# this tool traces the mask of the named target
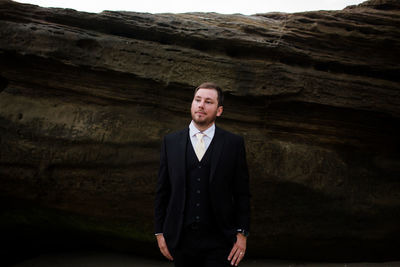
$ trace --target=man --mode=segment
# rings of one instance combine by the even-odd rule
[[[223,95],[221,89],[216,84],[208,82],[202,84],[196,88],[191,107],[192,120],[188,128],[165,136],[161,149],[159,174],[156,192],[155,205],[155,229],[158,245],[162,254],[168,259],[174,261],[176,267],[215,267],[237,265],[244,257],[250,221],[249,188],[249,179],[243,138],[215,126],[215,120],[223,113]]]

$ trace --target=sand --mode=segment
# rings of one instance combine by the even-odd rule
[[[154,260],[122,254],[114,253],[88,252],[69,252],[67,253],[62,253],[44,254],[32,259],[13,265],[16,267],[68,267],[138,267],[173,267],[173,263],[165,261]],[[241,267],[275,267],[308,266],[317,267],[321,266],[336,267],[371,267],[375,266],[386,267],[400,267],[400,262],[370,263],[325,263],[307,262],[309,263],[300,262],[265,260],[261,260],[247,259],[240,264]]]

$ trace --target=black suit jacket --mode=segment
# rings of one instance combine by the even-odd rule
[[[211,158],[211,170],[209,180],[209,196],[213,212],[220,230],[230,241],[236,234],[236,229],[244,229],[249,231],[250,221],[250,206],[249,179],[245,153],[244,141],[242,137],[226,131],[216,126],[213,143],[214,142]],[[160,156],[160,166],[155,201],[155,233],[163,233],[169,249],[175,248],[179,239],[183,223],[186,193],[186,146],[192,144],[188,140],[189,128],[165,136],[162,144]]]

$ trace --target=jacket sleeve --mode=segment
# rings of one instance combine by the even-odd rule
[[[163,227],[171,191],[170,181],[168,171],[168,165],[166,153],[166,140],[165,136],[161,146],[160,159],[160,163],[158,175],[158,179],[156,187],[155,204],[155,233],[163,233]]]
[[[249,177],[246,156],[244,141],[242,137],[240,137],[238,144],[236,159],[235,171],[234,188],[234,201],[235,215],[236,229],[243,229],[249,232],[250,228],[250,200]]]

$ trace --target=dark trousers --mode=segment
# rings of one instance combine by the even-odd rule
[[[213,229],[195,224],[183,229],[181,238],[177,247],[173,251],[175,267],[224,267],[231,266],[229,261],[227,259],[232,248],[233,244],[227,240],[224,236],[213,228]]]

